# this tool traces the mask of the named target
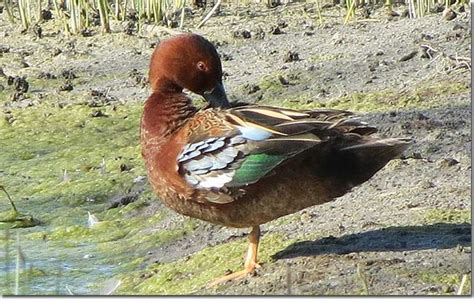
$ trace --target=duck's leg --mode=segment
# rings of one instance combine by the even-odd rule
[[[260,236],[260,230],[259,226],[254,226],[251,231],[249,235],[249,245],[243,270],[218,278],[207,285],[210,287],[223,283],[229,280],[237,280],[242,278],[255,271],[255,269],[261,267],[257,262],[257,257],[259,240]]]

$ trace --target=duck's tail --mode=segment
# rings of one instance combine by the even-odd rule
[[[407,138],[390,138],[384,139],[373,137],[363,137],[359,136],[352,140],[350,135],[346,134],[338,139],[329,142],[316,157],[319,157],[319,162],[313,162],[315,165],[315,172],[321,176],[331,176],[336,177],[338,181],[352,187],[360,184],[366,181],[387,164],[391,160],[399,156],[411,143],[411,139]]]

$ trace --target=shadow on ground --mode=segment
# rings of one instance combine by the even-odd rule
[[[457,245],[464,246],[471,246],[471,224],[466,223],[460,224],[436,223],[436,224],[417,226],[390,227],[382,229],[337,237],[331,236],[313,241],[308,241],[298,242],[289,246],[285,249],[273,255],[273,259],[277,259],[293,258],[301,256],[314,256],[324,254],[345,254],[355,252],[405,251],[415,250],[438,249],[444,249],[456,247]]]

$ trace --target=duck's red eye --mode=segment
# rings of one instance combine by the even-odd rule
[[[203,62],[199,61],[197,64],[197,66],[198,70],[202,71],[206,71],[206,69],[207,69],[205,64]]]

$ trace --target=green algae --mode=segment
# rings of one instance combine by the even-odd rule
[[[438,223],[444,222],[460,224],[465,223],[471,223],[471,209],[429,209],[424,215],[424,220],[429,223],[439,222]]]
[[[266,92],[273,93],[275,94],[284,91],[284,87],[280,79],[282,75],[278,73],[274,73],[276,74],[270,74],[262,77],[259,83],[259,87]]]
[[[19,212],[14,210],[9,210],[11,211],[0,212],[0,230],[8,228],[13,229],[18,228],[22,228],[33,227],[38,225],[42,222],[32,216],[27,214],[23,214]]]
[[[430,284],[438,284],[453,285],[457,285],[460,283],[461,279],[461,275],[457,274],[453,274],[437,273],[433,271],[427,272],[429,271],[424,271],[419,274],[419,279],[424,282]]]
[[[145,174],[139,146],[139,121],[142,105],[136,104],[125,107],[100,107],[108,117],[95,118],[91,117],[92,108],[71,103],[59,106],[57,97],[64,96],[61,92],[59,96],[49,97],[38,104],[27,108],[8,108],[9,112],[15,117],[11,124],[4,118],[0,119],[0,163],[0,183],[6,188],[21,210],[30,213],[44,223],[39,226],[20,231],[22,249],[26,252],[26,260],[37,268],[54,255],[58,263],[62,262],[78,267],[74,270],[63,271],[62,277],[73,280],[80,287],[79,292],[86,292],[88,282],[93,284],[100,275],[109,275],[119,261],[126,262],[127,250],[135,247],[137,229],[155,226],[164,216],[146,218],[134,217],[123,219],[130,211],[138,212],[150,198],[150,194],[144,194],[136,202],[124,207],[106,210],[111,196],[127,192],[134,184],[132,179]],[[40,291],[30,291],[35,294],[56,293],[54,276],[37,276],[34,281],[43,283]],[[88,263],[77,255],[81,252],[86,252],[97,259],[97,268],[87,272]],[[19,215],[6,210],[7,203],[0,203],[0,212],[4,220],[18,219]],[[100,222],[92,227],[87,226],[87,211],[96,214]],[[50,266],[45,269],[48,275],[53,275],[56,267]],[[126,266],[130,269],[136,267],[137,260],[127,258],[135,264]],[[26,284],[21,283],[23,292],[30,292]],[[130,168],[125,171],[120,168],[124,163]],[[112,244],[121,241],[121,249]],[[38,248],[39,244],[50,247]],[[149,239],[158,239],[157,234]],[[64,293],[64,284],[59,291]],[[6,293],[7,287],[1,293]]]
[[[315,54],[310,56],[308,60],[309,61],[315,63],[320,62],[335,61],[343,58],[347,55],[345,54],[340,53],[338,54]]]
[[[443,97],[449,96],[462,95],[465,99],[461,98],[458,102],[467,101],[467,96],[465,94],[469,92],[469,86],[464,83],[455,82],[451,83],[435,83],[421,86],[413,90],[402,92],[393,89],[389,89],[373,92],[358,92],[325,101],[308,101],[313,97],[305,93],[290,99],[278,99],[264,100],[263,102],[268,104],[282,106],[295,109],[308,109],[327,108],[349,110],[359,112],[384,112],[394,110],[405,110],[417,108],[434,108],[446,105]]]
[[[104,201],[118,187],[125,189],[132,181],[134,176],[145,173],[141,161],[138,140],[139,109],[129,111],[119,108],[114,111],[110,108],[104,109],[110,117],[102,118],[90,118],[91,109],[83,106],[73,105],[61,108],[45,103],[29,108],[11,110],[15,120],[12,125],[0,124],[0,134],[3,138],[0,142],[0,147],[4,150],[0,155],[0,160],[6,168],[0,179],[4,185],[18,200],[19,204],[24,203],[24,198],[35,199],[56,199],[56,203],[83,204],[88,198],[98,202]],[[124,161],[132,163],[134,167],[128,172],[120,172],[120,166]],[[101,166],[105,161],[105,171]]]
[[[421,281],[427,284],[436,285],[443,285],[444,290],[435,294],[442,295],[452,295],[456,292],[460,285],[462,280],[462,274],[444,273],[436,271],[431,270],[429,271],[422,271],[418,276]],[[461,293],[463,295],[469,295],[470,293],[471,282],[471,278],[469,274],[463,290]]]
[[[122,284],[117,293],[122,294],[169,294],[173,295],[186,294],[201,293],[207,284],[214,279],[225,274],[229,269],[235,271],[243,268],[243,257],[248,243],[246,239],[238,239],[240,240],[221,244],[216,246],[208,247],[194,254],[170,263],[157,264],[149,266],[144,272],[130,274],[122,278]],[[271,234],[269,235],[264,235],[260,242],[259,261],[263,265],[272,261],[271,255],[295,242],[295,239],[291,239],[279,234]],[[218,286],[212,290],[219,290]]]

